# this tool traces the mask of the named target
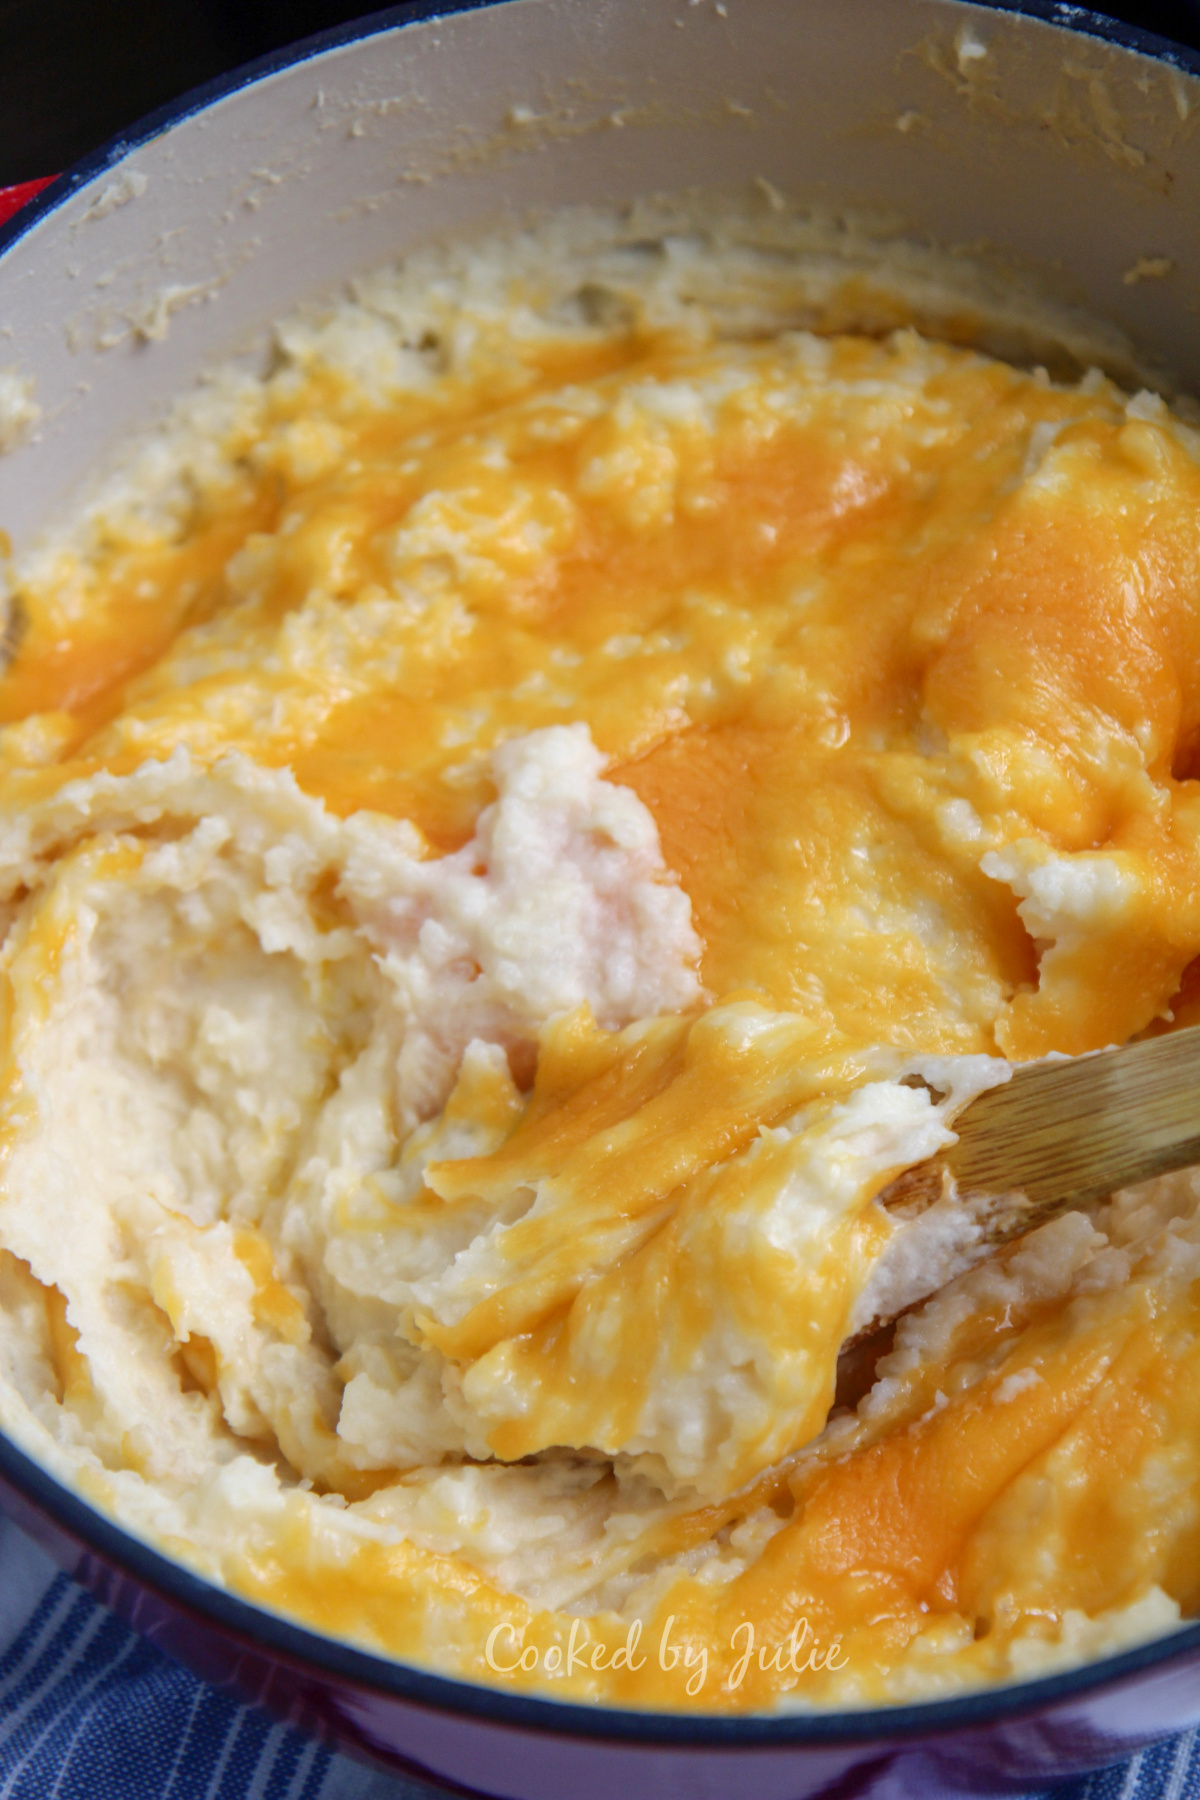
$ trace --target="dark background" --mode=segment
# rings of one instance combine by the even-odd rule
[[[59,171],[134,120],[189,88],[262,53],[373,10],[372,0],[0,0],[0,186]],[[1096,9],[1200,49],[1200,0],[1115,0]]]

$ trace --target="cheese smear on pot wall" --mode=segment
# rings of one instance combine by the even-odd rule
[[[705,1711],[843,1707],[940,1695],[1083,1661],[1168,1630],[1200,1601],[1200,1185],[1189,1173],[1125,1192],[990,1255],[978,1224],[946,1205],[919,1238],[875,1200],[895,1175],[952,1142],[954,1114],[1023,1059],[1092,1050],[1200,1017],[1200,438],[1160,400],[1092,373],[1063,381],[912,330],[802,329],[800,265],[716,224],[642,234],[584,215],[477,245],[427,252],[281,324],[269,372],[223,371],[196,391],[13,576],[0,697],[0,1425],[19,1445],[119,1522],[239,1595],[417,1666],[558,1698]],[[839,1350],[933,1266],[947,1285],[903,1320],[858,1404],[833,1404]]]

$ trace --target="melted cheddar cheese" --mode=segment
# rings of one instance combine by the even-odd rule
[[[1187,1177],[1072,1215],[966,1273],[902,1327],[859,1404],[833,1407],[838,1351],[898,1230],[873,1200],[892,1175],[949,1142],[954,1109],[1018,1060],[1092,1050],[1191,1016],[1200,915],[1200,443],[1161,402],[1090,375],[1073,386],[902,330],[884,340],[778,329],[742,338],[652,305],[632,274],[580,309],[499,260],[492,293],[404,287],[285,335],[278,368],[180,425],[156,506],[132,485],[14,576],[0,695],[0,883],[5,898],[0,1422],[98,1503],[236,1590],[327,1631],[472,1678],[620,1705],[771,1708],[921,1697],[1082,1659],[1163,1629],[1200,1604],[1200,1218]]]

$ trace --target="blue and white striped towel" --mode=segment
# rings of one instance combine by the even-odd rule
[[[56,1569],[33,1543],[8,1522],[0,1518],[0,1800],[435,1800],[440,1789],[370,1771],[277,1724],[255,1707],[240,1706],[164,1658]],[[1200,1800],[1200,1746],[1195,1731],[1107,1771],[1036,1794],[1038,1800],[1156,1800]]]

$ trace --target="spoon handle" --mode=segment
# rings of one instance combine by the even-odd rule
[[[1121,1187],[1200,1162],[1200,1025],[1086,1056],[1017,1066],[1009,1082],[980,1094],[953,1122],[959,1140],[934,1158],[898,1178],[879,1198],[887,1206],[917,1213],[945,1193],[950,1177],[961,1196],[1021,1194],[1025,1202],[1024,1229],[1055,1213],[1098,1199]]]

